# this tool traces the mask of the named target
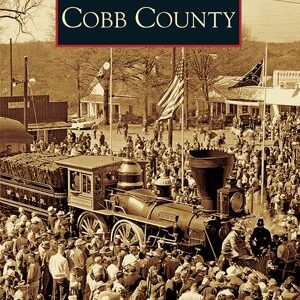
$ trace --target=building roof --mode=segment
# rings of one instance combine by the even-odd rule
[[[32,143],[33,139],[33,135],[32,137],[28,132],[26,132],[24,125],[18,121],[13,119],[2,117],[0,117],[0,143],[17,143],[28,144]]]
[[[64,167],[77,169],[81,170],[85,170],[92,171],[99,168],[122,162],[124,158],[112,156],[114,157],[108,156],[90,156],[80,155],[82,156],[78,156],[65,159],[57,161],[56,163],[60,166]]]

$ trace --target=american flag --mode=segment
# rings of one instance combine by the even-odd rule
[[[255,66],[243,76],[244,77],[240,80],[234,85],[228,88],[229,90],[232,89],[241,87],[252,86],[257,86],[261,84],[262,80],[262,73],[264,62],[262,59],[256,66]]]
[[[176,73],[173,79],[168,88],[160,100],[159,99],[158,105],[164,108],[163,112],[159,120],[163,120],[171,118],[174,113],[181,104],[183,103],[184,99],[184,60],[181,60],[178,65],[176,71]]]

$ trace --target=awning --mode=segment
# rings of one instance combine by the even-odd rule
[[[259,106],[259,102],[244,101],[232,100],[226,100],[226,103],[229,104],[244,106],[260,107]]]
[[[63,121],[56,121],[58,122],[44,123],[30,124],[28,125],[28,129],[29,131],[44,130],[52,130],[67,129],[71,127],[71,124]]]

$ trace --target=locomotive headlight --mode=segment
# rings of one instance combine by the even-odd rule
[[[234,213],[239,213],[243,211],[244,207],[244,198],[242,193],[240,192],[235,192],[232,196],[230,200],[230,202],[231,208]]]

